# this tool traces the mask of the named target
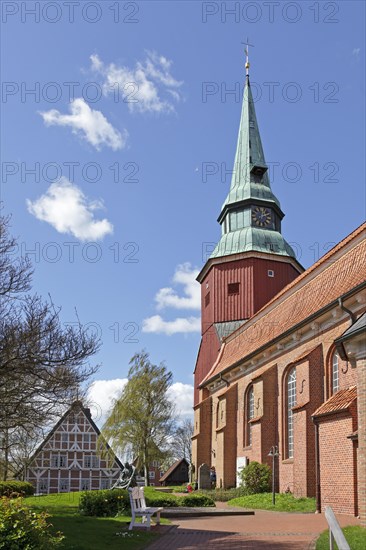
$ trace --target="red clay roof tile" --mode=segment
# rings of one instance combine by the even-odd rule
[[[366,253],[366,240],[364,239],[340,256],[334,257],[336,253],[365,231],[366,223],[358,228],[312,266],[288,285],[246,323],[235,331],[225,340],[217,361],[201,385],[225,370],[236,364],[258,349],[317,312],[342,295],[365,281],[364,270],[364,264]]]
[[[316,410],[313,414],[314,417],[332,413],[346,411],[349,407],[354,401],[357,397],[357,390],[355,385],[351,387],[343,390],[340,390],[332,396]]]

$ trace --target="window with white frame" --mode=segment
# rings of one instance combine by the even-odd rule
[[[67,458],[66,455],[58,454],[53,454],[51,458],[51,467],[56,468],[61,468],[66,467]]]
[[[38,492],[41,493],[48,493],[48,480],[44,480],[40,479],[38,483]]]
[[[85,478],[81,479],[80,489],[83,491],[87,491],[90,490],[90,479],[88,478]]]
[[[287,407],[286,416],[287,424],[286,428],[287,432],[286,436],[287,444],[287,458],[293,458],[294,454],[294,432],[293,413],[292,409],[296,406],[296,369],[294,366],[289,372],[287,376],[286,384],[287,398]]]
[[[61,478],[59,482],[59,491],[62,492],[68,492],[69,490],[69,479],[67,478]]]
[[[102,478],[100,481],[100,489],[110,489],[111,483],[110,479],[108,478]]]
[[[333,355],[332,360],[332,392],[333,394],[339,391],[339,357],[337,352],[336,351]]]
[[[155,479],[155,471],[149,471],[149,479]]]
[[[84,449],[90,449],[91,434],[89,433],[84,433],[83,436],[83,443]]]
[[[247,394],[247,405],[246,403],[247,411],[247,422],[246,441],[246,445],[251,447],[252,443],[252,426],[251,421],[254,417],[254,391],[253,386],[251,386]]]
[[[64,443],[68,444],[69,438],[69,434],[66,432],[61,432],[61,442]]]
[[[84,468],[99,468],[100,462],[99,457],[95,455],[85,455],[84,458]]]

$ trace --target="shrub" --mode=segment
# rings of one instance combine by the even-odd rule
[[[171,494],[162,493],[150,487],[145,487],[144,490],[145,498],[147,506],[156,507],[174,507],[179,506],[179,497]]]
[[[269,492],[270,488],[271,470],[268,465],[263,464],[253,461],[243,469],[240,473],[241,479],[244,486],[248,494],[252,494]]]
[[[151,487],[145,487],[144,490],[145,498],[147,506],[156,507],[164,507],[166,508],[171,507],[188,506],[192,507],[199,506],[215,506],[214,502],[210,496],[201,493],[197,494],[188,494],[184,496],[179,496],[171,494],[162,493]]]
[[[55,535],[50,532],[51,525],[47,523],[48,514],[44,512],[40,513],[36,513],[27,506],[23,504],[23,500],[20,498],[11,499],[7,497],[0,497],[0,549],[9,550],[49,550],[57,548],[60,544],[64,537],[60,532]]]
[[[14,493],[17,496],[21,495],[26,496],[30,496],[34,494],[34,488],[31,483],[22,481],[11,480],[9,481],[0,481],[0,496],[10,496]]]
[[[206,507],[215,506],[214,500],[208,496],[203,494],[191,494],[186,496],[178,497],[179,502],[179,506],[190,507]]]
[[[114,489],[112,490],[107,490],[91,491],[83,493],[80,497],[79,508],[80,513],[87,516],[108,517],[113,517],[124,512],[130,508],[129,496],[127,490],[121,489]]]

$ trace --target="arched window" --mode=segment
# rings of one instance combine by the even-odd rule
[[[339,357],[337,352],[333,352],[332,363],[332,394],[336,393],[339,389]]]
[[[251,446],[252,442],[252,425],[250,421],[254,418],[254,393],[253,386],[250,386],[250,387],[247,393],[246,408],[246,444],[247,446]]]
[[[220,426],[220,401],[218,401],[216,405],[216,428],[218,429]]]
[[[286,391],[287,395],[286,404],[286,440],[287,446],[286,451],[287,458],[293,458],[294,454],[294,436],[293,413],[292,409],[296,404],[296,369],[294,366],[288,373],[286,381]]]

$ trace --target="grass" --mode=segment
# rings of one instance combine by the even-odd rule
[[[276,503],[273,507],[272,500],[272,493],[263,493],[259,494],[249,495],[232,499],[228,501],[228,505],[235,506],[239,506],[251,509],[258,509],[288,512],[298,512],[307,513],[315,512],[315,498],[295,498],[293,495],[284,493],[276,494]]]
[[[73,492],[33,497],[27,497],[24,502],[35,510],[46,511],[51,514],[49,521],[56,531],[61,531],[66,537],[60,547],[64,550],[99,550],[104,547],[113,550],[120,550],[121,546],[127,550],[138,550],[145,547],[147,543],[158,535],[144,531],[128,531],[129,516],[121,516],[113,518],[102,518],[81,516],[78,511],[80,492]]]
[[[187,487],[188,483],[187,484],[172,486],[166,486],[166,488],[172,489],[173,492],[182,493],[187,491]]]
[[[206,490],[201,490],[200,492],[212,498],[213,500],[221,502],[226,502],[232,499],[244,496],[247,494],[245,488],[241,487],[226,489],[221,488],[217,488]]]
[[[359,526],[348,526],[342,529],[342,530],[349,545],[352,550],[364,550],[366,546],[366,528]],[[316,550],[329,550],[329,531],[325,530],[320,536],[317,540],[316,546]],[[336,543],[334,543],[335,550],[339,549]]]

